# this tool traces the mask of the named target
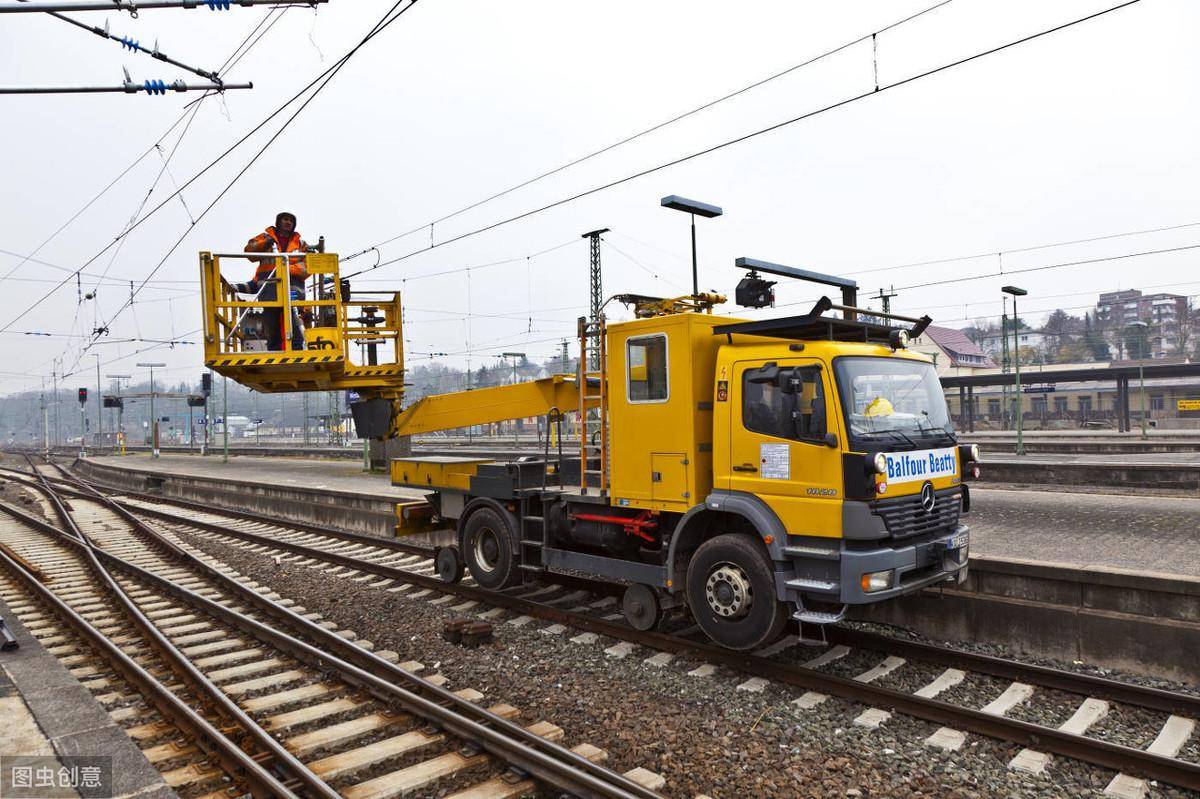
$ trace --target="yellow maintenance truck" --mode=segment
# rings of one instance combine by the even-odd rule
[[[423,398],[402,411],[404,377],[399,293],[352,294],[335,255],[321,252],[282,255],[200,254],[206,366],[258,391],[354,391],[359,397],[350,405],[360,438],[385,439],[544,415],[558,443],[537,456],[505,461],[458,457],[411,457],[391,461],[391,482],[427,491],[426,500],[397,508],[402,523],[450,526],[457,542],[436,552],[437,572],[448,582],[461,579],[466,568],[480,585],[492,589],[551,579],[552,572],[584,573],[625,586],[622,610],[632,625],[648,630],[674,610],[687,610],[714,642],[745,651],[776,639],[789,619],[818,624],[838,621],[850,606],[891,599],[940,581],[965,579],[969,540],[960,515],[970,508],[966,479],[976,473],[977,448],[958,445],[931,359],[905,348],[931,322],[858,309],[854,282],[751,259],[735,263],[749,272],[736,289],[738,304],[758,308],[773,304],[773,284],[762,273],[831,285],[841,290],[841,305],[823,297],[806,315],[744,321],[711,313],[726,298],[705,293],[672,299],[620,295],[635,311],[635,320],[609,324],[603,318],[579,321],[580,371],[531,382]],[[286,286],[290,259],[304,258],[307,276],[302,292],[246,296],[237,283],[262,258],[276,259],[276,283]],[[579,449],[564,453],[562,423],[570,415],[579,427]],[[283,320],[282,350],[267,349],[267,318]],[[232,283],[222,271],[223,258],[239,276]]]
[[[620,323],[580,319],[580,372],[532,382],[423,398],[394,418],[391,433],[409,435],[542,415],[556,428],[567,413],[577,415],[581,442],[571,454],[546,446],[542,455],[507,461],[459,457],[410,457],[391,461],[392,483],[426,490],[429,518],[454,528],[458,544],[438,550],[437,570],[445,581],[461,580],[465,568],[479,585],[494,589],[552,579],[552,572],[582,573],[625,585],[623,609],[631,625],[648,630],[673,609],[686,609],[712,640],[731,649],[751,650],[777,638],[790,618],[818,624],[838,621],[850,606],[890,599],[942,581],[965,579],[969,536],[960,515],[969,509],[968,478],[979,455],[974,447],[958,445],[937,375],[929,358],[905,348],[931,321],[858,309],[854,282],[751,259],[738,259],[737,266],[750,270],[736,292],[740,303],[758,308],[774,302],[765,272],[841,288],[841,304],[824,297],[804,315],[762,320],[739,320],[710,313],[720,295],[693,295],[672,300],[626,295],[638,318]]]

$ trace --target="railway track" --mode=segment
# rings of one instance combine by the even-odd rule
[[[1200,766],[1174,757],[1194,731],[1200,699],[1192,696],[850,629],[831,629],[829,649],[812,658],[789,639],[750,656],[731,653],[699,641],[682,621],[671,632],[642,632],[628,627],[613,610],[612,587],[583,580],[564,580],[557,591],[520,589],[498,594],[464,583],[447,585],[436,578],[429,550],[399,541],[377,539],[311,526],[280,523],[257,515],[210,509],[156,497],[126,495],[121,501],[131,512],[181,532],[362,579],[378,578],[381,589],[432,602],[451,595],[464,600],[457,607],[522,624],[536,618],[619,641],[607,651],[623,658],[637,645],[657,650],[659,665],[679,656],[702,662],[692,673],[705,676],[721,665],[749,678],[738,687],[760,691],[769,681],[805,690],[794,703],[800,711],[814,707],[833,695],[865,705],[854,723],[869,727],[883,723],[895,711],[943,725],[925,743],[950,750],[963,746],[969,732],[1001,739],[1024,746],[1011,767],[1033,771],[1044,769],[1051,754],[1073,758],[1118,771],[1108,788],[1113,796],[1138,796],[1150,779],[1200,791]],[[1121,745],[1086,735],[1111,709],[1124,706],[1151,711],[1162,717],[1160,734],[1146,750]],[[984,675],[1004,686],[983,708],[961,707],[937,699],[970,675]],[[1038,693],[1055,701],[1075,704],[1058,727],[1035,724],[1006,715]],[[906,692],[875,684],[916,664],[939,667],[934,678]],[[864,654],[878,653],[876,665],[845,676],[838,676],[839,667]],[[170,508],[184,508],[186,516]]]
[[[215,559],[193,554],[103,496],[82,489],[71,496],[42,477],[9,474],[37,492],[37,503],[51,522],[9,504],[0,505],[0,595],[27,628],[80,678],[162,773],[167,783],[188,798],[238,795],[370,799],[433,794],[476,799],[564,793],[582,797],[657,797],[647,784],[656,776],[639,769],[625,777],[602,766],[604,751],[585,743],[569,750],[557,742],[564,732],[549,721],[517,722],[518,710],[504,703],[486,707],[483,695],[469,687],[452,692],[440,675],[419,677],[420,663],[399,664],[343,631],[255,584],[242,583]]]

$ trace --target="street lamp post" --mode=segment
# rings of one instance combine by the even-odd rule
[[[511,361],[512,368],[513,384],[517,384],[517,368],[518,360],[526,357],[526,354],[521,352],[504,352],[500,356]],[[519,449],[519,438],[518,434],[519,428],[518,421],[514,419],[514,448]]]
[[[155,400],[154,368],[161,368],[166,366],[166,364],[157,362],[153,363],[146,363],[138,362],[137,367],[150,368],[150,392],[151,440],[152,458],[156,458],[160,457],[158,426],[158,420],[155,414],[154,400]]]
[[[229,455],[229,427],[228,404],[228,377],[223,375],[223,382],[222,386],[223,392],[223,420],[222,424],[223,432],[223,463],[228,463]]]
[[[691,220],[691,236],[693,295],[699,295],[695,219],[697,215],[706,218],[714,218],[722,215],[723,211],[720,207],[674,195],[661,198],[660,206],[689,213]]]
[[[1017,297],[1028,295],[1026,290],[1011,285],[1002,287],[1002,292],[1013,296],[1013,330],[1014,342],[1013,357],[1015,377],[1016,406],[1016,426],[1017,436],[1016,453],[1019,457],[1025,454],[1023,442],[1023,400],[1021,391],[1020,374],[1019,329],[1019,318],[1017,310]]]
[[[1144,376],[1144,361],[1146,357],[1146,337],[1149,325],[1146,321],[1137,320],[1128,325],[1139,330],[1140,334],[1138,367],[1139,373],[1141,438],[1144,440],[1148,438],[1147,427],[1147,415]]]
[[[99,354],[95,354],[96,362],[96,397],[97,419],[97,432],[96,445],[95,449],[99,450],[103,444],[102,434],[103,430],[102,423],[102,410],[103,406],[102,397],[100,358]]]

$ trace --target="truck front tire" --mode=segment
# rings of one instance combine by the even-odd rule
[[[697,625],[717,644],[738,651],[749,651],[771,643],[781,634],[789,616],[786,605],[777,599],[771,561],[759,543],[748,536],[739,534],[722,534],[704,542],[691,558],[686,578],[687,599]]]
[[[516,584],[520,577],[515,550],[514,537],[505,518],[491,507],[483,507],[472,513],[465,522],[462,539],[462,551],[467,568],[478,585],[484,588],[497,590]]]

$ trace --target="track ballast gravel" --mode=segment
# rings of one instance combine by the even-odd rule
[[[701,793],[716,797],[1030,797],[1101,796],[1114,772],[1056,757],[1042,776],[1023,775],[1006,768],[1021,747],[970,734],[960,752],[941,752],[922,743],[938,726],[896,714],[874,731],[852,724],[864,706],[832,698],[808,711],[790,704],[801,692],[773,684],[760,694],[735,689],[746,677],[719,670],[712,678],[689,677],[688,671],[700,664],[679,659],[659,669],[642,662],[655,651],[639,648],[623,660],[603,653],[615,640],[602,637],[591,645],[570,642],[577,629],[555,636],[542,631],[547,625],[537,619],[520,628],[507,624],[508,612],[495,622],[495,643],[470,650],[441,640],[443,623],[462,614],[449,609],[457,600],[437,606],[383,589],[246,551],[199,536],[177,533],[186,541],[372,643],[425,665],[424,675],[443,673],[452,689],[476,688],[489,703],[506,702],[520,709],[524,724],[545,719],[563,728],[568,747],[586,741],[608,750],[610,766],[621,772],[641,765],[666,777],[665,796],[688,797]],[[1006,687],[1003,681],[972,674],[943,697],[980,708]],[[880,682],[891,687],[919,687],[941,671],[936,667],[909,663]],[[1147,719],[1116,714],[1105,737],[1133,742],[1145,740]],[[829,668],[843,674],[859,673],[883,658],[854,652]],[[1015,715],[1031,721],[1060,722],[1062,708],[1037,709],[1038,693]],[[1150,797],[1197,796],[1169,787],[1152,786]]]

